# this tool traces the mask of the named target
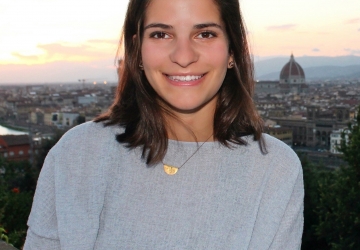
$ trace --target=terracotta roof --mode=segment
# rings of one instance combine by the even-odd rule
[[[305,74],[302,68],[295,60],[293,54],[292,54],[290,58],[290,60],[282,69],[280,75],[280,79],[302,79],[300,78],[305,79]]]
[[[29,144],[29,136],[25,134],[23,135],[1,135],[1,137],[6,143],[9,146],[25,145]]]

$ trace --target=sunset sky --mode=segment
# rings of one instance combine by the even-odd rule
[[[128,0],[114,0],[91,1],[75,0],[0,0],[0,83],[4,82],[1,77],[10,82],[16,80],[1,73],[1,67],[11,67],[16,72],[16,66],[43,65],[53,62],[88,63],[102,61],[112,67]],[[360,0],[345,0],[341,2],[337,0],[241,0],[242,11],[247,25],[252,52],[257,60],[275,56],[289,56],[292,52],[297,56],[321,56],[360,55]]]

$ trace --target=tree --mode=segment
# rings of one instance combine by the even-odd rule
[[[319,183],[330,174],[330,170],[312,163],[307,160],[306,156],[302,155],[299,155],[302,164],[303,170],[305,195],[304,200],[304,228],[302,240],[302,244],[301,249],[307,250],[311,250],[328,249],[328,246],[324,239],[318,239],[316,232],[316,227],[319,222],[319,217],[316,212],[315,209],[320,199],[319,195],[318,190]]]
[[[354,124],[349,124],[347,129],[342,133],[342,139],[340,147],[340,151],[344,154],[344,159],[348,162],[351,167],[356,173],[358,179],[360,180],[360,106],[359,106],[355,122]],[[348,136],[348,139],[345,138]]]
[[[65,132],[61,130],[57,130],[52,138],[43,140],[41,145],[41,149],[40,149],[36,158],[36,164],[35,164],[38,170],[40,171],[43,165],[45,159],[47,155],[50,150],[60,139],[64,133]]]
[[[0,164],[1,168],[0,175],[0,227],[3,227],[8,233],[8,240],[16,247],[21,247],[24,242],[27,228],[26,223],[31,207],[38,171],[36,169],[32,168],[29,162],[10,162],[3,158],[0,158]]]
[[[319,239],[324,239],[332,249],[360,249],[360,159],[360,108],[356,119],[353,124],[349,124],[348,128],[342,134],[342,141],[339,149],[348,165],[330,173],[319,184],[319,193],[320,199],[316,211],[319,217],[319,223],[316,227],[316,233]],[[348,140],[345,139],[348,135]]]
[[[79,115],[76,120],[75,123],[75,125],[79,125],[86,122],[86,117],[83,115]]]
[[[8,232],[7,236],[10,242],[17,248],[21,248],[24,243],[27,229],[26,223],[30,212],[37,179],[44,160],[48,152],[56,143],[61,137],[63,132],[59,130],[53,138],[48,140],[44,140],[41,148],[39,152],[35,166],[32,166],[29,161],[17,162],[10,162],[0,156],[0,228],[3,227]]]

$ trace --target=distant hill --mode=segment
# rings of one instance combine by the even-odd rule
[[[295,57],[296,62],[297,62],[303,67],[305,74],[306,79],[310,80],[323,79],[353,78],[360,78],[360,57],[354,56],[342,56],[340,57]],[[289,61],[290,57],[279,57],[255,62],[255,69],[256,79],[261,80],[278,80],[282,67]]]
[[[112,81],[116,82],[117,74],[114,64],[114,59],[110,59],[106,60],[101,60],[89,62],[76,62],[60,61],[43,64],[33,65],[17,65],[13,64],[5,65],[0,65],[0,84],[17,83],[48,83],[63,82],[61,83],[70,82],[78,82],[78,79],[86,79],[87,82],[99,81],[100,82],[105,81],[112,82]]]
[[[305,73],[305,76],[307,80],[317,80],[321,79],[325,80],[330,79],[337,79],[356,78],[360,78],[360,65],[350,65],[352,66],[347,66],[343,67],[339,66],[324,66],[307,68],[303,68]],[[275,72],[259,76],[257,79],[262,80],[277,80],[279,79],[280,71],[279,72]]]

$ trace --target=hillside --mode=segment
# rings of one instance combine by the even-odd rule
[[[360,78],[360,57],[352,56],[342,56],[340,57],[295,57],[296,62],[298,62],[303,68],[305,73],[306,79],[310,80],[325,79]],[[255,68],[256,78],[259,80],[275,80],[279,79],[280,72],[283,66],[289,61],[289,56],[288,58],[282,57],[274,58],[255,62]]]

